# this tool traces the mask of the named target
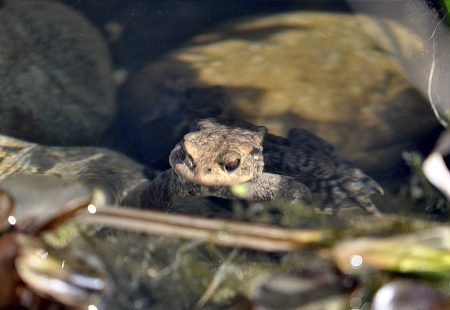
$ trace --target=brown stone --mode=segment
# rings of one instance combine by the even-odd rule
[[[359,21],[354,15],[299,12],[237,20],[220,26],[212,31],[196,37],[185,47],[170,54],[151,64],[132,78],[128,88],[128,105],[139,111],[139,115],[153,115],[161,111],[161,103],[169,91],[177,90],[180,94],[190,89],[220,88],[224,94],[216,100],[225,102],[221,107],[225,114],[266,126],[275,134],[286,134],[289,128],[300,127],[309,129],[334,144],[339,152],[365,169],[374,169],[396,165],[401,159],[401,152],[410,147],[437,125],[428,104],[402,75],[397,64],[390,58],[388,49],[375,40],[363,30]],[[202,99],[192,98],[193,106]],[[207,105],[216,103],[213,98]],[[180,113],[187,109],[180,106]]]

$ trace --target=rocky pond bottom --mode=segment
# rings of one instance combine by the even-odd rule
[[[0,41],[2,48],[0,87],[0,271],[4,280],[0,289],[0,308],[20,304],[27,308],[56,304],[65,307],[81,305],[109,309],[449,309],[449,202],[429,184],[421,171],[423,155],[428,153],[441,129],[427,102],[401,74],[400,64],[390,58],[393,48],[407,49],[411,55],[422,52],[414,33],[393,21],[385,23],[354,15],[339,6],[340,12],[304,11],[309,2],[264,8],[254,4],[236,4],[248,13],[213,12],[214,4],[183,2],[158,2],[111,1],[105,2],[0,0]],[[222,118],[256,126],[235,129],[215,123]],[[211,12],[206,19],[201,12]]]

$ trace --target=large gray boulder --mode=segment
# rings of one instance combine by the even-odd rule
[[[0,132],[22,138],[46,143],[67,144],[94,142],[110,125],[115,115],[115,93],[112,75],[112,68],[108,48],[102,36],[88,20],[70,8],[54,1],[6,0],[0,8]]]

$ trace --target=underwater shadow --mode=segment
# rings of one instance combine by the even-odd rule
[[[230,94],[242,93],[256,103],[264,94],[265,90],[254,87],[232,87],[208,84],[200,79],[195,69],[191,64],[175,59],[169,56],[151,64],[131,79],[122,89],[119,95],[119,116],[117,120],[117,130],[125,144],[120,149],[140,162],[158,169],[169,169],[168,157],[171,150],[195,124],[197,120],[204,118],[226,116],[232,104]]]

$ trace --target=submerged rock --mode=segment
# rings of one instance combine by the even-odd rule
[[[104,40],[95,27],[85,18],[73,10],[55,1],[32,1],[28,0],[14,1],[5,0],[0,8],[0,95],[0,132],[22,138],[47,143],[69,144],[90,142],[98,140],[100,135],[109,127],[115,115],[115,92],[112,77],[112,71],[108,49]]]
[[[356,283],[355,279],[338,274],[325,268],[320,271],[305,270],[294,272],[274,273],[262,281],[257,288],[254,298],[257,309],[266,310],[284,309],[288,310],[293,309],[343,309],[346,307],[348,296]]]
[[[388,283],[379,289],[374,298],[372,309],[375,310],[386,310],[403,309],[418,310],[427,309],[442,310],[447,309],[450,305],[450,300],[439,290],[427,284],[409,280],[399,280]]]
[[[414,144],[436,126],[436,122],[427,103],[401,74],[397,64],[389,58],[389,52],[374,41],[363,30],[358,19],[354,15],[299,12],[237,20],[223,25],[209,32],[194,38],[187,46],[152,63],[132,77],[127,89],[125,114],[132,120],[130,125],[135,131],[145,132],[141,141],[136,141],[140,150],[151,148],[145,156],[160,156],[154,145],[149,147],[148,141],[154,141],[153,135],[170,134],[176,135],[167,124],[171,123],[180,124],[180,119],[215,116],[221,113],[267,126],[273,133],[284,134],[292,127],[303,127],[311,130],[335,145],[340,153],[363,168],[371,170],[398,164],[401,160],[401,152]],[[184,112],[199,109],[200,113]],[[161,152],[164,158],[168,150]]]
[[[0,135],[0,180],[17,175],[43,175],[56,176],[68,181],[79,181],[86,186],[100,188],[105,192],[108,203],[135,206],[139,206],[140,192],[154,175],[152,171],[118,152],[104,148],[94,147],[50,147],[28,142],[3,135]]]

